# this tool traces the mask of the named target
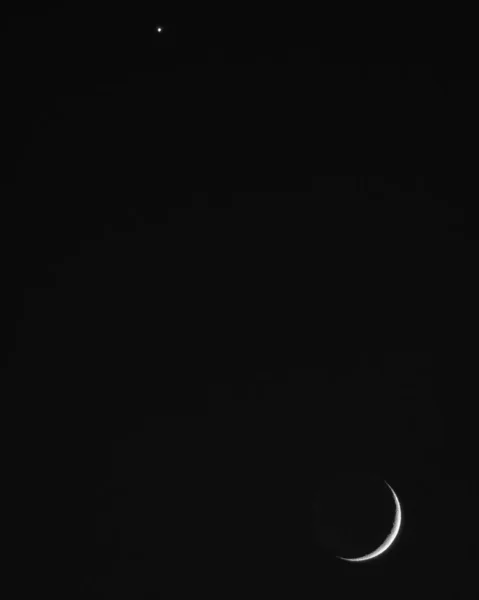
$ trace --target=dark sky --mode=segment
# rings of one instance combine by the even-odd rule
[[[46,586],[95,594],[121,592],[136,598],[174,588],[177,595],[206,594],[308,597],[472,597],[477,544],[477,486],[473,458],[476,359],[465,343],[448,344],[440,330],[447,308],[441,312],[435,263],[436,205],[446,206],[444,176],[434,178],[405,160],[422,145],[415,136],[406,153],[394,142],[400,161],[379,142],[375,147],[391,164],[365,159],[372,114],[390,138],[412,126],[411,115],[428,113],[442,87],[427,64],[330,63],[325,52],[336,33],[326,15],[309,27],[292,18],[233,17],[175,13],[151,4],[140,10],[73,10],[59,3],[6,18],[3,38],[5,87],[2,144],[2,356],[1,389],[9,462],[4,473],[12,515],[20,514],[13,544]],[[387,481],[396,490],[404,511],[403,533],[392,551],[376,562],[355,566],[336,559],[327,540],[314,532],[314,502],[324,501],[332,482],[347,473]]]

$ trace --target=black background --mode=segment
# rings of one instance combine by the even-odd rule
[[[461,326],[448,324],[448,315],[462,315],[470,295],[462,292],[461,276],[474,253],[473,234],[466,244],[463,203],[474,196],[469,157],[458,159],[457,131],[464,130],[466,108],[474,106],[476,84],[413,55],[409,61],[380,62],[395,34],[389,28],[381,43],[359,26],[355,16],[339,20],[324,11],[318,19],[287,15],[183,14],[152,4],[136,9],[83,4],[74,10],[59,2],[6,15],[2,23],[2,351],[1,394],[6,446],[4,476],[9,521],[13,523],[11,562],[42,589],[81,590],[94,595],[118,592],[137,598],[148,593],[283,594],[300,597],[367,595],[469,597],[473,592],[477,490],[474,472],[476,361]],[[314,532],[314,506],[337,477],[347,472],[368,473],[392,485],[405,512],[403,534],[392,551],[377,561],[356,566],[337,560],[329,544]],[[436,149],[447,138],[448,160]],[[462,310],[454,310],[453,287]],[[443,282],[454,271],[454,286]],[[456,115],[448,124],[444,109]]]

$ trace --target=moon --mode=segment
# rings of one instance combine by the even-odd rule
[[[396,509],[394,521],[390,532],[382,544],[374,551],[366,555],[356,558],[347,558],[340,556],[336,556],[342,560],[350,562],[361,562],[373,559],[379,556],[388,550],[394,542],[398,535],[401,528],[402,518],[402,510],[398,498],[396,494],[389,484],[385,482],[391,491],[394,499]]]

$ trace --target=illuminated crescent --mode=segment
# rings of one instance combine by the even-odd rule
[[[388,550],[398,535],[401,527],[402,515],[400,503],[395,493],[389,484],[386,482],[393,495],[396,508],[395,519],[391,531],[382,544],[373,552],[358,558],[346,558],[339,556],[337,557],[341,559],[350,562],[360,562],[370,560],[379,556]]]

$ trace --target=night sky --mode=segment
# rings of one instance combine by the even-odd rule
[[[435,250],[438,205],[444,206],[445,177],[426,176],[410,157],[423,147],[412,120],[432,111],[449,89],[428,64],[370,64],[367,58],[342,63],[338,38],[364,50],[325,10],[317,21],[284,15],[181,14],[152,2],[138,8],[70,6],[58,2],[5,16],[2,33],[3,107],[2,118],[2,363],[0,389],[7,446],[4,476],[9,519],[16,524],[9,545],[20,584],[34,582],[39,591],[136,598],[195,595],[312,598],[474,598],[477,594],[477,485],[475,455],[476,357],[462,337],[450,344],[441,324],[453,309],[441,307],[445,292],[438,291],[446,255]],[[405,517],[399,538],[386,555],[361,565],[340,561],[335,555],[371,549],[391,525],[393,505],[384,480],[396,491]],[[372,144],[384,162],[368,161],[367,142]],[[400,131],[409,140],[407,153],[397,141]],[[460,218],[455,220],[454,242],[461,238]]]

